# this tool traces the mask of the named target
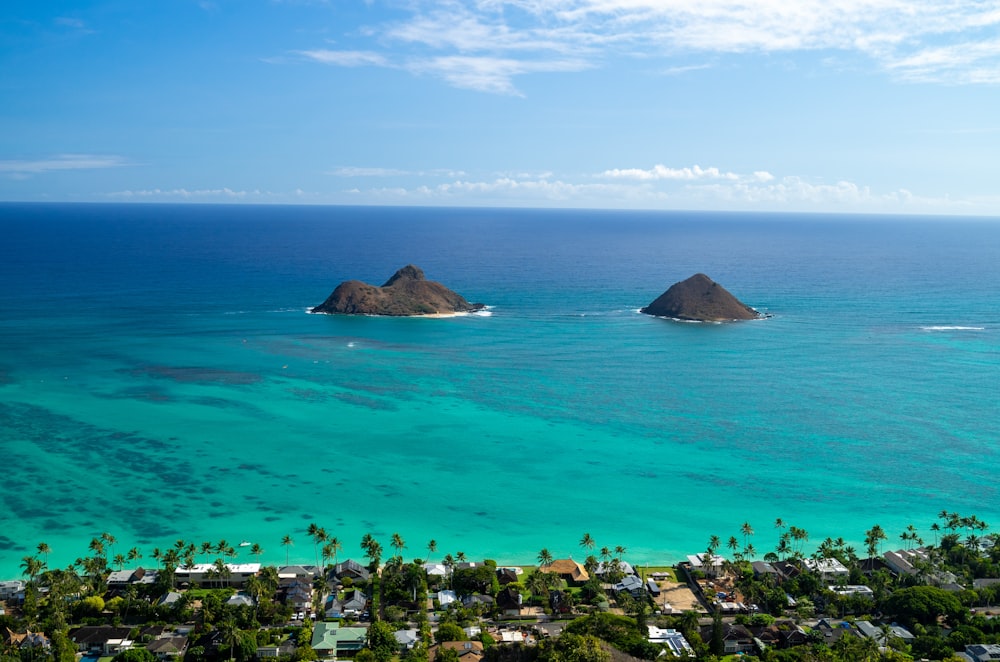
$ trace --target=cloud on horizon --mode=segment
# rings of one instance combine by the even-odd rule
[[[124,157],[112,155],[105,156],[82,154],[61,154],[41,159],[9,160],[0,160],[0,173],[9,173],[17,175],[26,175],[39,174],[59,171],[100,169],[122,167],[133,165]]]

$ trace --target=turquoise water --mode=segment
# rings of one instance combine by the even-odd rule
[[[704,548],[710,535],[738,535],[741,522],[753,523],[760,555],[776,545],[775,518],[806,529],[814,543],[830,535],[857,542],[877,522],[893,537],[912,523],[931,541],[929,527],[941,509],[974,515],[1000,527],[995,471],[1000,453],[1000,223],[954,219],[609,212],[368,208],[0,205],[0,439],[8,469],[0,490],[0,575],[18,575],[21,557],[47,541],[53,566],[87,555],[89,539],[107,530],[118,538],[117,550],[164,548],[177,539],[261,543],[265,562],[284,562],[283,535],[293,536],[292,560],[313,561],[315,551],[304,530],[313,521],[344,542],[342,556],[359,556],[361,535],[404,536],[410,556],[424,556],[431,537],[445,553],[528,562],[545,546],[556,556],[584,556],[577,542],[588,531],[600,546],[625,546],[632,561],[673,560]],[[348,318],[306,314],[344,278],[380,283],[410,261],[465,296],[491,305],[490,316],[431,319]],[[671,283],[702,271],[773,318],[732,325],[681,324],[636,314]]]

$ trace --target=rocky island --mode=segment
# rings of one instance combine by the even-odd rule
[[[426,280],[423,271],[417,266],[407,265],[396,272],[386,283],[379,287],[355,280],[342,282],[323,303],[311,310],[315,313],[360,315],[405,316],[449,315],[474,312],[486,308],[482,303],[470,303],[463,297],[437,282]]]
[[[761,313],[742,303],[723,287],[704,274],[698,273],[683,281],[676,283],[650,304],[639,311],[645,314],[682,320],[710,322],[757,319],[764,317]]]

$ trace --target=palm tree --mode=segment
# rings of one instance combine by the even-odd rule
[[[396,552],[398,558],[402,559],[402,550],[406,548],[405,541],[399,533],[393,533],[391,539],[391,545]]]
[[[22,560],[21,566],[23,570],[22,574],[26,575],[29,579],[29,583],[34,583],[35,577],[41,573],[44,567],[43,562],[34,556],[24,556]]]
[[[218,628],[222,637],[222,643],[230,645],[230,654],[229,659],[233,660],[235,645],[239,641],[240,632],[235,621],[231,617],[218,624]]]
[[[40,542],[37,546],[37,553],[45,556],[45,565],[48,565],[48,561],[49,555],[52,551],[49,545],[44,542]]]
[[[125,556],[119,553],[120,554],[116,554],[113,560],[113,564],[117,566],[119,571],[121,571],[126,562]]]
[[[228,565],[223,558],[217,558],[213,565],[213,569],[218,577],[228,585],[228,580],[231,575],[231,571]]]
[[[616,560],[620,561],[627,551],[625,547],[621,545],[616,545],[615,550]]]
[[[129,549],[126,557],[127,561],[131,562],[141,560],[143,556],[140,551],[137,547],[133,547]]]
[[[101,539],[106,543],[112,548],[112,553],[114,553],[114,547],[117,541],[116,537],[111,534],[107,532],[101,533]]]
[[[589,551],[592,551],[596,547],[596,543],[590,533],[584,533],[580,541],[580,546]]]
[[[541,567],[545,567],[551,565],[553,561],[553,557],[547,548],[542,548],[538,555],[538,561]]]
[[[338,555],[342,548],[342,544],[336,536],[332,536],[324,547],[324,549],[327,553],[327,558],[332,557],[335,565],[336,564]]]
[[[286,566],[289,565],[289,550],[288,548],[294,544],[292,539],[288,534],[282,537],[281,545],[285,547],[286,551]]]
[[[436,553],[438,548],[437,543],[435,539],[431,539],[427,544],[428,556],[428,563],[432,554]]]
[[[206,556],[206,560],[210,555],[214,551],[215,547],[210,541],[203,541],[200,546],[200,553]]]
[[[749,543],[749,537],[754,535],[754,531],[750,523],[745,521],[740,528],[741,533],[744,538],[744,548],[746,548]]]
[[[467,558],[465,553],[462,551],[458,551],[456,554],[456,561],[462,563],[466,562]]]
[[[160,561],[163,557],[163,554],[159,547],[155,547],[152,551],[151,555],[157,562],[157,570],[161,569],[160,568]]]

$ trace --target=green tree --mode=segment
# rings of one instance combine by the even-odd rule
[[[954,594],[937,587],[931,586],[915,586],[895,590],[884,603],[884,611],[910,623],[919,623],[927,625],[936,624],[938,617],[945,617],[951,625],[960,625],[969,613]]]
[[[374,655],[376,662],[389,662],[395,655],[398,649],[398,643],[395,638],[392,626],[383,621],[375,621],[370,627],[368,633],[368,646]]]
[[[281,541],[281,545],[286,548],[286,566],[289,565],[289,547],[293,546],[294,544],[293,540],[290,535],[284,535]]]
[[[601,641],[593,635],[580,635],[572,633],[566,633],[554,640],[543,640],[539,645],[538,662],[610,662],[611,654],[601,645]]]
[[[156,658],[150,651],[145,648],[133,648],[121,652],[117,654],[112,658],[112,662],[155,662]]]
[[[436,642],[458,641],[462,641],[466,640],[465,633],[458,624],[451,622],[445,622],[440,624],[435,635]]]

